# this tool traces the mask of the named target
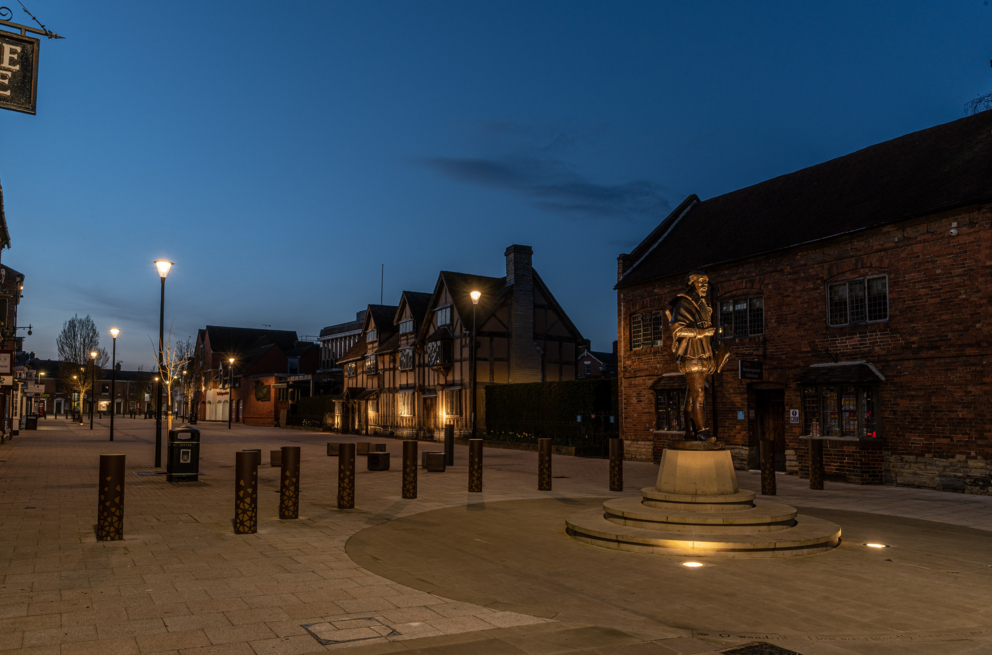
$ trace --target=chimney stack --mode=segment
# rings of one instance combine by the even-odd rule
[[[509,383],[541,382],[541,356],[534,339],[534,286],[532,262],[533,249],[528,245],[512,245],[505,250],[506,266],[506,284],[513,286],[512,314]]]

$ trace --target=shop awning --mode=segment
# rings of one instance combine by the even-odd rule
[[[876,384],[885,381],[884,376],[871,363],[861,361],[824,364],[815,364],[804,370],[799,376],[797,382],[802,385],[840,385],[849,384],[853,385]]]

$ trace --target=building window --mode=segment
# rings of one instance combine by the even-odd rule
[[[828,285],[828,322],[831,327],[887,321],[889,317],[887,275],[862,278]]]
[[[413,417],[415,414],[415,393],[400,393],[398,396],[398,406],[399,416],[404,417]]]
[[[404,334],[413,332],[414,328],[414,322],[412,318],[403,320],[399,324],[399,333]]]
[[[591,363],[590,361],[586,361],[582,364],[584,364],[584,375],[589,376],[591,373]]]
[[[658,390],[656,394],[655,410],[656,418],[656,430],[681,431],[685,430],[683,409],[684,399],[684,390]]]
[[[279,401],[289,401],[289,392],[288,388],[278,388],[277,399]]]
[[[447,366],[451,364],[452,346],[452,342],[445,340],[435,341],[427,343],[427,357],[429,366]]]
[[[764,331],[764,319],[763,296],[751,296],[722,301],[720,305],[719,317],[720,321],[720,334],[722,338],[742,338],[762,335]]]
[[[399,350],[398,364],[400,370],[409,370],[414,368],[414,350],[411,348]]]
[[[446,416],[453,417],[462,416],[461,390],[447,390],[444,392],[445,402],[445,412]]]
[[[367,406],[369,413],[379,413],[379,401],[377,397],[372,397],[367,402]]]
[[[364,369],[365,374],[375,374],[377,371],[377,359],[376,355],[373,354],[365,356]]]
[[[109,393],[109,385],[101,385],[102,387],[102,392],[101,390],[102,395],[108,395]]]
[[[346,365],[345,370],[346,377],[352,378],[357,377],[357,367],[356,363],[350,363]]]
[[[378,338],[377,334],[377,330],[373,329],[367,332],[366,337],[366,342],[375,342]]]
[[[852,385],[829,385],[803,387],[803,418],[804,434],[816,437],[822,436],[843,437],[878,438],[878,390],[877,386]]]
[[[449,306],[443,307],[436,310],[436,324],[438,327],[447,325],[451,324],[451,309],[450,304]]]
[[[662,345],[663,331],[663,314],[659,312],[644,312],[631,316],[631,350]]]

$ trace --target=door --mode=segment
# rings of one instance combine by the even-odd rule
[[[434,436],[437,425],[437,396],[423,397],[424,407],[424,427],[427,434],[431,436]]]
[[[785,472],[786,466],[784,428],[784,413],[785,409],[784,400],[784,390],[761,390],[756,393],[756,417],[758,437],[759,462],[762,448],[770,447],[774,449],[775,455],[775,470]]]

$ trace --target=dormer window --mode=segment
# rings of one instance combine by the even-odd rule
[[[414,322],[412,318],[403,320],[399,324],[399,334],[405,334],[413,332],[414,328]]]
[[[372,355],[367,355],[365,358],[365,364],[364,369],[366,374],[375,374],[377,371],[377,358],[374,354]]]
[[[367,332],[366,337],[366,341],[369,343],[377,341],[378,337],[377,330],[373,329]]]
[[[436,310],[436,325],[439,327],[451,324],[451,305],[443,307]]]

